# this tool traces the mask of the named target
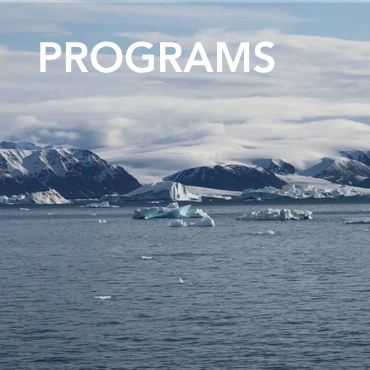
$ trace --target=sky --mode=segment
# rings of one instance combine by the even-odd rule
[[[186,168],[225,162],[249,163],[255,158],[281,158],[303,169],[327,156],[336,156],[339,150],[370,150],[370,3],[181,3],[73,3],[14,3],[0,2],[0,140],[25,141],[47,144],[74,146],[93,150],[113,163],[122,165],[143,182],[149,182]],[[137,41],[152,42],[155,56],[155,71],[147,74],[138,74],[131,71],[124,62],[119,70],[108,75],[94,71],[88,54],[85,64],[90,73],[81,73],[74,64],[72,73],[66,73],[64,54],[56,61],[48,62],[46,74],[39,71],[40,41],[60,43],[64,52],[66,42],[83,42],[90,51],[98,42],[107,41],[117,43],[125,54],[129,45]],[[158,59],[159,43],[165,41],[178,42],[184,50],[178,64],[184,67],[195,42],[201,41],[215,70],[216,63],[216,42],[226,42],[233,56],[241,42],[251,42],[251,70],[258,63],[253,54],[253,46],[262,41],[274,42],[274,46],[270,52],[275,61],[275,69],[268,74],[246,73],[240,67],[236,72],[207,73],[203,67],[193,67],[190,73],[175,73],[169,66],[166,73],[160,73]],[[102,49],[99,61],[104,66],[112,66],[116,57],[106,49]],[[136,52],[135,61],[140,64],[141,54]]]

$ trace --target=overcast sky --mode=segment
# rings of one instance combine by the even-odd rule
[[[136,4],[66,3],[62,4],[0,3],[0,139],[82,147],[95,150],[109,160],[122,164],[137,176],[141,170],[154,178],[191,166],[234,161],[247,163],[251,158],[283,158],[302,168],[324,156],[333,156],[340,149],[370,149],[370,4],[263,4],[259,3],[245,4],[184,4]],[[147,41],[154,44],[153,51],[157,57],[159,41],[176,41],[183,47],[183,55],[179,63],[183,68],[195,42],[201,41],[215,70],[216,41],[225,41],[234,53],[240,42],[250,42],[252,46],[261,41],[269,41],[275,44],[271,52],[275,60],[275,68],[270,74],[244,73],[241,69],[234,73],[207,73],[203,67],[193,67],[190,73],[174,73],[169,66],[167,73],[160,73],[157,59],[154,73],[138,74],[130,71],[124,62],[119,70],[111,74],[96,73],[87,58],[86,66],[90,73],[81,73],[74,67],[72,73],[65,73],[65,59],[47,63],[47,73],[39,73],[39,44],[45,41],[58,42],[64,51],[66,41],[84,42],[90,51],[98,42],[109,41],[117,43],[124,53],[129,45],[137,41]],[[98,57],[102,65],[113,65],[115,58],[111,53]],[[251,58],[252,70],[257,60]]]

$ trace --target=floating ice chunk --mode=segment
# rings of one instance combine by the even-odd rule
[[[276,233],[272,230],[266,230],[266,234],[273,235]]]
[[[110,296],[95,296],[96,299],[101,299],[102,300],[109,299],[112,297]]]
[[[186,222],[185,222],[181,219],[177,219],[169,221],[168,226],[171,227],[185,227],[187,226]]]
[[[184,282],[182,278],[179,278],[179,281],[182,285]]]
[[[252,198],[245,199],[245,201],[262,201],[261,197],[250,197]]]
[[[201,196],[194,194],[190,193],[183,184],[177,182],[165,181],[155,183],[143,186],[142,187],[122,196],[124,198],[131,200],[140,200],[151,201],[160,200],[183,201],[188,201],[190,200],[197,201],[201,200]]]
[[[205,213],[203,218],[199,221],[195,223],[190,224],[189,227],[215,227],[215,223],[214,220]]]
[[[142,256],[141,259],[146,260],[151,260],[153,257],[146,256]]]
[[[204,218],[206,214],[202,209],[197,209],[193,210],[189,210],[187,214],[187,217],[192,218]]]
[[[268,209],[261,211],[255,211],[250,213],[246,213],[242,216],[237,217],[236,220],[249,221],[261,221],[276,220],[280,221],[289,220],[305,220],[312,219],[312,212],[308,211],[295,210],[283,209]]]
[[[178,219],[170,221],[168,224],[169,227],[214,227],[215,225],[214,220],[205,213],[204,212],[204,216],[200,221],[187,225],[182,219]]]
[[[185,205],[185,206],[162,213],[160,213],[156,214],[153,218],[175,218],[175,219],[187,217],[188,216],[186,216],[191,206],[192,205]]]
[[[364,218],[356,218],[348,219],[344,221],[344,224],[370,224],[370,217],[366,217]]]
[[[174,202],[169,204],[165,207],[163,208],[172,209],[170,210],[174,209],[178,209],[179,207],[178,203],[176,202]]]
[[[157,207],[152,207],[150,208],[136,209],[134,212],[134,216],[131,218],[136,219],[149,219],[151,218],[159,212],[159,208]]]
[[[104,219],[99,219],[99,223],[105,223],[108,222]]]
[[[142,219],[163,218],[174,218],[174,219],[187,217],[187,214],[191,205],[186,205],[182,207],[179,207],[177,202],[169,204],[167,207],[153,207],[134,210],[134,214],[133,219]]]
[[[83,206],[81,207],[90,208],[119,208],[119,206],[116,206],[110,205],[108,201],[104,201],[100,203],[90,203]]]

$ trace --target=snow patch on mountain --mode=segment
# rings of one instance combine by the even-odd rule
[[[254,161],[253,159],[253,164],[257,165],[273,173],[278,174],[292,174],[296,171],[294,166],[286,162],[281,159],[255,159]]]
[[[138,181],[121,167],[109,164],[91,151],[73,148],[53,148],[55,149],[33,150],[7,149],[0,149],[0,193],[8,196],[25,192],[45,191],[51,188],[55,189],[65,197],[70,199],[83,198],[95,198],[111,192],[118,192],[123,193],[140,187]]]

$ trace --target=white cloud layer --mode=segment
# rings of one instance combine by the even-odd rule
[[[249,41],[252,46],[261,41],[272,41],[275,45],[271,53],[275,60],[275,70],[269,74],[243,73],[240,69],[235,73],[206,73],[202,67],[194,67],[190,74],[176,73],[169,68],[167,73],[160,73],[157,57],[155,72],[144,75],[135,74],[123,64],[119,71],[108,75],[94,72],[90,62],[85,62],[89,73],[75,71],[67,75],[63,59],[47,64],[47,73],[39,73],[39,52],[15,50],[0,45],[0,127],[3,139],[16,140],[32,140],[43,143],[65,144],[93,148],[103,148],[98,151],[108,159],[124,165],[143,181],[161,177],[190,166],[233,161],[248,163],[252,158],[280,157],[302,168],[325,156],[333,156],[340,149],[359,149],[370,150],[370,93],[368,88],[370,80],[370,42],[283,33],[276,28],[251,31],[221,27],[211,27],[215,19],[221,16],[221,6],[213,6],[205,20],[211,25],[187,34],[148,30],[113,32],[127,44],[142,39],[156,44],[161,41],[172,41],[180,43],[185,53],[178,64],[183,67],[195,42],[201,40],[214,67],[217,40],[227,42],[234,54],[240,41]],[[146,16],[150,9],[156,17],[166,17],[164,7],[147,6],[142,15],[143,7],[131,5],[126,8],[126,14]],[[30,28],[29,32],[45,32],[68,33],[53,15],[44,29]],[[194,6],[183,6],[178,18],[183,21],[188,19],[199,20]],[[94,21],[111,13],[99,4],[93,10],[89,10]],[[231,19],[234,15],[240,22],[242,15],[231,8],[225,10],[223,16]],[[98,58],[103,65],[113,65],[115,57],[103,55]],[[269,11],[255,11],[252,17],[268,19]],[[288,14],[279,13],[280,18],[293,22],[302,20]],[[0,32],[14,32],[8,24],[0,27]],[[32,11],[28,17],[30,24],[35,21],[37,14]],[[258,61],[252,57],[251,70]],[[79,14],[73,14],[74,21],[79,20]],[[67,15],[63,12],[60,17],[67,19]]]

